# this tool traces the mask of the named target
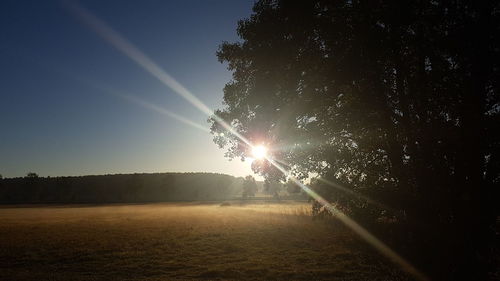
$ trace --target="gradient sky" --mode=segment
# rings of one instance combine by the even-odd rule
[[[240,176],[252,174],[249,163],[235,159],[231,161],[224,157],[224,152],[215,145],[210,134],[126,99],[120,98],[119,94],[130,95],[180,115],[208,128],[207,115],[201,112],[100,37],[80,20],[60,1],[12,1],[0,1],[0,173],[5,177],[23,176],[30,171],[46,176],[155,172],[217,172]],[[232,78],[225,65],[218,63],[215,53],[221,41],[238,41],[236,30],[237,20],[250,16],[253,0],[207,0],[149,1],[79,1],[79,3],[126,38],[212,109],[221,107],[223,85]]]

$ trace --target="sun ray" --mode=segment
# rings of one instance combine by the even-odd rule
[[[320,177],[318,177],[318,180],[337,189],[354,197],[364,200],[368,203],[376,206],[390,210],[394,209],[386,205],[372,199],[367,196],[338,184]]]
[[[206,105],[161,68],[142,52],[104,22],[92,14],[86,9],[74,2],[68,6],[81,20],[110,44],[126,55],[140,66],[194,106],[209,116],[213,116],[216,122],[222,126],[229,132],[246,144],[252,148],[255,148],[250,141],[240,134],[222,119],[214,114]],[[338,217],[340,221],[350,228],[371,245],[383,254],[402,267],[403,269],[412,274],[420,280],[428,280],[428,278],[420,272],[399,255],[357,223],[332,205],[327,201],[294,177],[271,158],[266,156],[265,158],[273,165],[295,182],[298,185],[310,196]]]
[[[163,107],[154,104],[144,100],[135,95],[130,94],[119,91],[109,86],[104,84],[91,81],[81,76],[72,74],[74,75],[69,76],[101,92],[127,101],[140,106],[151,110],[158,113],[172,118],[185,124],[189,125],[194,128],[199,129],[205,132],[210,132],[210,129],[183,116],[173,112]],[[68,75],[67,71],[64,75]]]
[[[210,132],[210,129],[182,116],[152,103],[148,102],[131,95],[121,95],[120,97],[124,99],[137,104],[145,108],[147,108],[160,114],[168,116],[181,122],[208,133]]]
[[[404,270],[411,274],[419,280],[429,280],[429,278],[418,270],[384,243],[348,216],[331,204],[326,200],[292,175],[275,161],[269,157],[266,157],[267,160],[296,184],[302,188],[306,193],[318,202],[339,219],[343,223],[381,253],[400,266]]]
[[[103,21],[75,1],[66,2],[69,10],[74,14],[86,25],[95,32],[108,43],[121,52],[165,85],[205,114],[214,118],[221,126],[246,144],[252,147],[251,143],[243,136],[218,116],[193,94],[171,76],[139,49]]]

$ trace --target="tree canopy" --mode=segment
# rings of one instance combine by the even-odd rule
[[[257,185],[255,180],[253,176],[249,175],[245,177],[242,186],[242,197],[246,198],[255,196],[255,195],[257,191]]]
[[[401,232],[412,246],[404,246],[417,263],[426,263],[429,253],[423,250],[427,247],[440,247],[450,252],[433,257],[451,260],[440,269],[429,267],[428,271],[443,280],[467,276],[474,277],[487,271],[481,264],[486,264],[493,226],[498,214],[497,202],[500,179],[500,101],[499,96],[500,58],[500,6],[498,1],[303,1],[263,0],[255,3],[252,15],[238,23],[237,32],[243,41],[234,43],[224,42],[216,53],[220,62],[226,62],[234,77],[224,88],[224,107],[214,113],[253,143],[265,143],[272,152],[272,157],[281,161],[300,179],[315,175],[324,180],[317,183],[323,195],[359,220],[374,221],[382,214],[389,212],[407,225]],[[227,147],[227,157],[247,157],[249,147],[229,133],[212,118],[214,141],[221,147]],[[256,161],[253,169],[268,178],[285,178],[266,161]],[[338,189],[335,184],[361,195],[357,197]],[[363,198],[370,198],[375,205],[367,204]]]

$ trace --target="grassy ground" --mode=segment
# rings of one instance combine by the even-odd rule
[[[312,220],[308,215],[308,206],[302,203],[241,205],[233,203],[223,207],[217,204],[187,204],[178,204],[112,205],[102,206],[59,206],[11,208],[0,208],[0,280],[149,280],[198,279],[217,280],[221,279],[312,280],[401,280],[405,277],[386,260],[372,251],[341,225]]]

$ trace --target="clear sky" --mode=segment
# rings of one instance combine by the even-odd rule
[[[224,157],[224,152],[215,145],[210,134],[159,112],[158,108],[165,109],[208,128],[207,116],[99,36],[72,13],[62,1],[8,1],[0,1],[0,173],[5,177],[23,176],[30,171],[46,176],[147,172],[217,172],[240,176],[252,174],[249,162],[243,163],[238,159],[231,161]],[[231,79],[231,74],[217,60],[215,53],[221,41],[238,41],[236,32],[237,20],[250,16],[253,0],[202,0],[154,1],[97,0],[77,2],[123,36],[149,57],[211,109],[221,108],[223,86]],[[120,96],[134,97],[126,100]],[[144,104],[154,104],[155,109]]]

